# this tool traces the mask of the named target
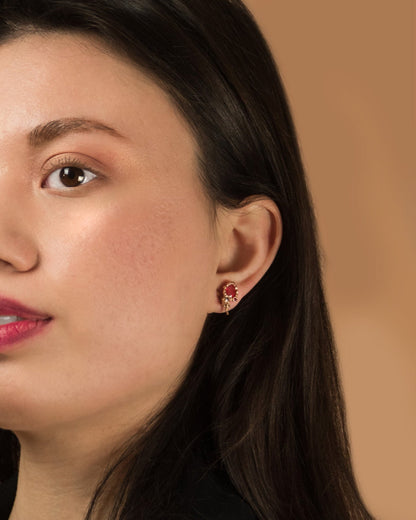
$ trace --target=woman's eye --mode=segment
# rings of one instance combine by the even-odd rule
[[[49,174],[45,181],[46,187],[54,189],[70,188],[74,188],[87,183],[98,176],[86,169],[76,166],[66,166],[56,170]]]

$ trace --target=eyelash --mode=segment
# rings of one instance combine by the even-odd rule
[[[101,174],[93,168],[91,168],[86,164],[78,159],[70,156],[63,156],[65,157],[60,157],[56,160],[52,162],[48,169],[48,174],[43,178],[42,183],[42,187],[45,187],[45,182],[49,179],[51,175],[62,170],[66,168],[70,168],[72,167],[77,168],[85,172],[93,174],[95,177],[86,182],[83,182],[77,186],[72,187],[52,188],[49,189],[57,189],[63,191],[71,191],[87,184],[93,181]]]

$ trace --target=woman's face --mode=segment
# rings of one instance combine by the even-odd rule
[[[213,298],[218,250],[209,204],[197,175],[196,146],[190,132],[164,92],[135,67],[100,48],[99,44],[81,36],[51,34],[26,36],[0,45],[0,298],[11,298],[53,317],[44,331],[0,353],[0,427],[21,431],[40,430],[100,417],[140,417],[163,398],[187,366]],[[59,124],[42,127],[60,119]]]

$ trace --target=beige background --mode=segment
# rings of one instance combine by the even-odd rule
[[[342,2],[331,0],[246,0],[272,47],[287,90],[298,130],[303,157],[316,209],[324,257],[326,288],[339,351],[341,370],[346,398],[354,465],[361,492],[371,512],[380,520],[416,520],[416,373],[416,302],[416,183],[415,162],[410,149],[415,146],[414,107],[414,26],[415,6],[412,0],[350,0]]]

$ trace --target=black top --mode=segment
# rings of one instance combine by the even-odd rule
[[[17,485],[17,472],[11,478],[0,484],[0,520],[8,520],[13,504],[15,496]]]
[[[192,520],[257,520],[251,508],[238,494],[224,472],[214,471],[210,471],[200,480],[192,499],[191,516]],[[0,485],[0,520],[8,520],[13,504],[16,492],[17,484],[17,473]]]

